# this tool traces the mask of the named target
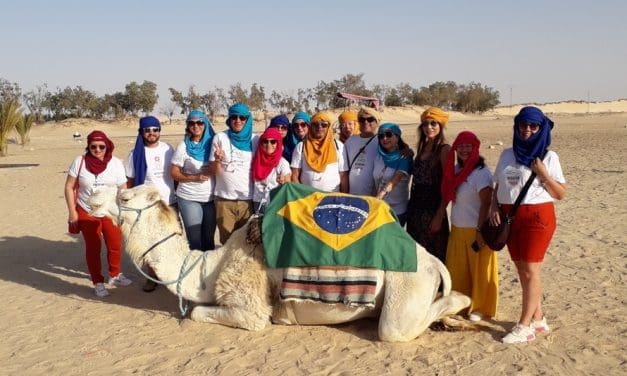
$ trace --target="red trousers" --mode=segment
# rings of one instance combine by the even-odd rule
[[[101,273],[101,240],[104,239],[106,245],[109,276],[112,277],[117,276],[120,272],[120,262],[121,256],[122,236],[120,228],[114,225],[110,219],[105,217],[100,218],[89,215],[83,208],[77,205],[79,228],[83,236],[85,242],[86,260],[91,279],[94,284],[103,283],[104,279]]]

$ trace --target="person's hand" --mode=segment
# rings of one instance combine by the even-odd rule
[[[78,222],[78,214],[76,210],[71,210],[68,216],[68,223],[74,223]]]
[[[221,146],[221,145],[216,145],[216,149],[214,153],[214,158],[216,162],[221,163],[224,161],[225,155],[224,151]]]
[[[443,217],[442,216],[439,212],[434,215],[429,225],[429,233],[433,234],[437,233],[441,230]]]
[[[535,158],[531,164],[531,168],[533,172],[535,172],[538,177],[539,177],[541,181],[545,181],[548,179],[549,175],[545,165],[544,164],[539,158]]]
[[[495,209],[491,208],[490,211],[489,215],[490,225],[495,227],[500,225],[501,221],[500,214],[498,208]]]
[[[381,192],[380,190],[376,196],[376,198],[380,199],[381,201],[386,196],[387,192],[386,190],[381,190]]]
[[[283,175],[279,174],[278,174],[276,179],[277,183],[281,185],[285,183],[285,179]]]

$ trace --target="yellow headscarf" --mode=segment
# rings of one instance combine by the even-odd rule
[[[441,109],[436,107],[430,107],[424,111],[421,115],[421,123],[428,119],[432,119],[436,121],[443,127],[447,125],[449,119],[449,115]]]
[[[316,172],[324,172],[327,165],[337,162],[337,154],[334,143],[333,132],[331,128],[331,118],[328,113],[322,112],[317,112],[311,119],[311,124],[309,128],[309,134],[303,142],[304,158],[308,165]],[[312,138],[313,130],[313,123],[322,121],[329,124],[325,138],[318,140]]]
[[[340,124],[352,121],[354,122],[353,133],[351,134],[356,135],[360,134],[360,131],[358,121],[358,117],[356,112],[349,110],[343,112],[338,116],[338,120]]]
[[[381,122],[381,117],[380,113],[376,110],[370,107],[368,107],[362,106],[358,112],[358,116],[364,117],[371,116],[375,117],[377,119],[377,123],[380,124]]]

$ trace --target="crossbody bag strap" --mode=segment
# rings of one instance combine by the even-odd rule
[[[78,168],[77,176],[75,182],[73,192],[74,190],[74,201],[75,205],[77,204],[77,200],[79,184],[79,179],[81,170],[83,166],[84,158],[84,156],[83,156],[79,165],[79,170]]]
[[[376,136],[372,136],[367,142],[366,144],[359,149],[354,158],[349,164],[348,171],[350,172],[351,169],[356,160],[362,152],[364,152],[365,149],[368,145]]]
[[[510,211],[508,212],[507,217],[508,222],[511,222],[513,219],[517,210],[529,189],[534,180],[536,176],[536,173],[532,171],[532,172],[519,194]],[[544,159],[549,150],[546,150],[543,155],[541,160],[545,160]]]

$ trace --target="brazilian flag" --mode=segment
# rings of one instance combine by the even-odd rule
[[[392,271],[413,272],[417,271],[416,243],[399,224],[391,208],[384,202],[373,197],[323,192],[302,184],[288,183],[280,186],[271,191],[271,198],[264,215],[262,225],[262,238],[266,255],[266,262],[269,268],[282,268],[290,266],[329,266],[342,265],[358,267],[369,267]]]

